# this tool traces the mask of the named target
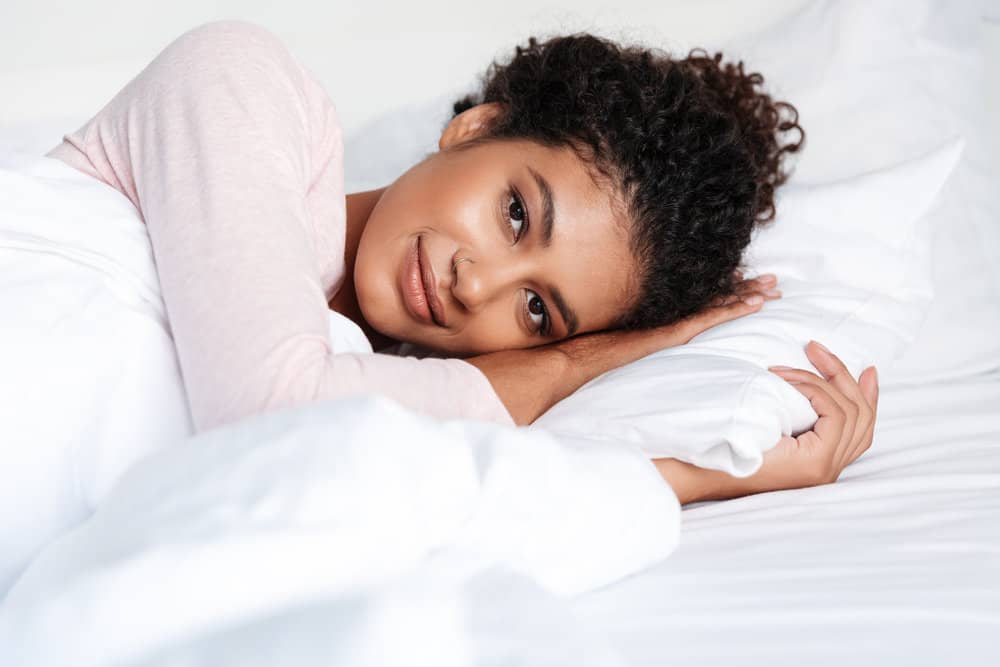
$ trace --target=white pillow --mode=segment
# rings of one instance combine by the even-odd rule
[[[753,70],[764,72],[768,84],[800,110],[808,144],[797,164],[795,178],[823,181],[893,164],[906,157],[931,150],[946,136],[963,136],[967,144],[954,173],[927,215],[932,234],[932,282],[936,295],[915,340],[895,365],[879,369],[882,384],[917,384],[1000,369],[1000,263],[1000,200],[994,191],[1000,165],[993,154],[988,113],[982,17],[991,3],[980,0],[844,0],[809,3],[800,13],[760,34],[725,47],[727,54],[744,57]]]
[[[806,397],[765,368],[775,364],[814,369],[803,349],[810,338],[823,343],[842,359],[856,378],[867,365],[886,366],[911,343],[933,293],[928,276],[930,235],[924,214],[960,156],[963,141],[956,138],[932,153],[891,168],[840,181],[813,185],[791,184],[779,192],[777,217],[770,226],[756,229],[746,254],[749,275],[768,272],[779,275],[783,298],[767,302],[757,313],[713,327],[681,346],[665,349],[593,379],[537,419],[531,426],[574,438],[634,444],[652,458],[672,457],[739,476],[751,475],[759,466],[764,452],[785,435],[810,429],[817,417]]]

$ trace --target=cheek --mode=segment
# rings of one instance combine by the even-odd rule
[[[448,354],[461,357],[476,356],[514,347],[524,347],[528,346],[512,324],[503,320],[498,314],[481,312],[467,320],[461,331],[451,335],[428,331],[412,331],[413,337],[410,342]]]
[[[532,344],[530,340],[526,340],[521,330],[513,319],[512,311],[509,307],[497,305],[493,310],[480,312],[468,321],[468,325],[462,332],[465,343],[480,353],[486,353],[504,349],[526,347]]]
[[[400,250],[387,243],[378,243],[378,239],[363,236],[356,255],[353,270],[353,286],[362,315],[368,323],[383,334],[391,336],[399,333],[400,326],[404,325],[408,316],[404,310],[398,294],[397,282],[400,257]]]

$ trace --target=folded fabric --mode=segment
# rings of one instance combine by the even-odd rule
[[[741,37],[725,47],[726,54],[745,58],[750,68],[763,73],[772,89],[798,107],[808,136],[794,178],[812,182],[830,181],[894,164],[907,157],[930,151],[949,135],[965,137],[965,149],[952,175],[927,213],[932,252],[929,272],[935,295],[912,343],[894,366],[879,369],[881,383],[919,384],[1000,369],[1000,268],[1000,199],[995,195],[998,163],[990,134],[996,124],[987,102],[986,47],[983,37],[983,19],[995,3],[985,0],[826,0],[805,4],[799,12],[757,35]]]
[[[43,544],[89,515],[124,469],[147,454],[179,441],[193,433],[184,387],[162,299],[148,233],[133,204],[118,191],[54,159],[25,153],[0,152],[0,367],[5,375],[0,385],[0,423],[5,432],[0,441],[0,596]],[[372,347],[356,323],[330,310],[330,342],[336,352],[372,352]]]
[[[345,665],[374,664],[389,627],[399,641],[411,619],[434,632],[424,643],[447,631],[446,648],[466,645],[477,624],[460,609],[446,607],[448,589],[484,588],[559,611],[559,599],[605,585],[662,560],[677,546],[680,515],[677,499],[644,454],[627,447],[568,442],[545,433],[470,420],[440,420],[418,414],[383,396],[366,396],[319,403],[261,415],[195,436],[135,463],[87,521],[47,546],[13,587],[0,610],[0,653],[13,664],[114,665],[148,660],[173,647],[199,643],[208,651],[220,633],[238,633],[250,624],[257,637],[274,638],[289,630],[282,622],[291,614],[308,627],[323,619]],[[392,601],[429,606],[433,617],[408,614]],[[437,580],[432,587],[420,583],[428,575]]]

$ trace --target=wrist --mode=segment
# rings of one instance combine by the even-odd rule
[[[737,478],[723,471],[703,468],[674,458],[660,458],[653,461],[664,480],[671,486],[681,505],[693,502],[712,500],[724,500],[752,494],[761,491],[756,483],[749,478]]]
[[[672,489],[681,505],[706,499],[706,495],[711,491],[705,488],[706,480],[699,473],[702,469],[674,458],[660,458],[652,460],[661,476]]]
[[[554,343],[552,349],[557,351],[562,357],[567,375],[567,385],[575,389],[601,375],[645,356],[658,348],[646,349],[650,347],[646,342],[648,338],[642,332],[611,330],[580,335]]]
[[[495,392],[504,404],[516,425],[521,426],[529,425],[568,393],[564,391],[563,382],[568,373],[568,361],[566,355],[547,345],[532,348],[505,350],[463,358],[467,362],[478,368],[487,378]]]

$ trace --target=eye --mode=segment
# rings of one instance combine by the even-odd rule
[[[527,210],[516,190],[512,188],[508,190],[504,215],[509,225],[514,233],[514,242],[516,243],[527,231],[529,224]]]
[[[530,225],[527,209],[516,189],[511,186],[508,190],[506,200],[507,205],[503,214],[514,233],[514,243],[518,242],[527,232]],[[527,294],[532,295],[526,300],[525,308],[529,319],[534,325],[533,329],[539,336],[548,336],[551,328],[551,319],[543,299],[536,293],[531,290],[526,290]]]
[[[538,294],[530,290],[525,290],[531,296],[527,299],[526,308],[530,322],[535,323],[534,330],[538,335],[544,336],[548,336],[551,328],[551,320],[544,302]],[[539,320],[535,320],[534,317],[539,317]]]

